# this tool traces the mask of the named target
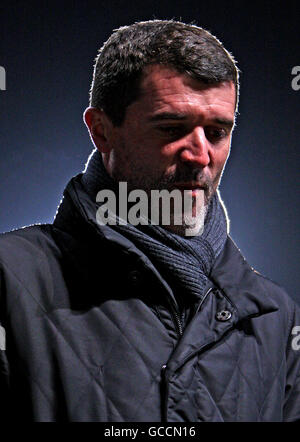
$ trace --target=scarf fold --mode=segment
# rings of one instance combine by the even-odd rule
[[[205,220],[204,230],[201,235],[192,237],[183,237],[168,231],[160,226],[147,224],[134,226],[130,224],[124,225],[119,224],[110,226],[133,242],[151,261],[172,288],[176,301],[182,306],[187,303],[199,302],[209,281],[209,275],[215,260],[225,245],[228,232],[228,222],[225,209],[219,197],[220,193],[216,192],[210,201]],[[111,178],[106,170],[99,152],[95,150],[90,157],[82,177],[82,185],[93,200],[96,201],[96,195],[100,190],[109,189],[118,194],[118,183]]]

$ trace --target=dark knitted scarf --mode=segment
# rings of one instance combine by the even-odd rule
[[[154,225],[142,225],[134,226],[130,224],[124,225],[115,225],[111,226],[135,244],[150,260],[163,276],[173,291],[175,297],[181,306],[187,302],[197,302],[202,295],[205,287],[209,281],[209,274],[216,258],[223,248],[227,237],[228,224],[224,208],[217,192],[211,200],[205,220],[204,231],[202,235],[191,237],[183,237],[168,231],[162,227]],[[118,193],[118,184],[108,174],[103,164],[101,155],[96,149],[90,157],[85,171],[82,177],[82,185],[95,202],[97,191],[104,189],[111,189]]]

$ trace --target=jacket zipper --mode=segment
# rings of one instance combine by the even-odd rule
[[[167,364],[166,364],[161,367],[162,390],[162,397],[163,403],[162,401],[163,406],[162,413],[162,422],[167,422],[168,396],[168,383],[166,377]],[[172,308],[173,314],[173,318],[175,318],[175,322],[177,326],[179,333],[181,337],[183,333],[183,329],[178,312],[177,305],[176,303]],[[195,315],[195,317],[198,313],[203,303],[209,294],[213,289],[213,287],[209,287],[205,293],[202,299],[197,308]]]
[[[178,309],[177,312],[174,308],[174,312],[175,322],[176,322],[178,331],[180,336],[182,336],[183,332],[183,326],[180,318],[178,313]]]
[[[175,324],[176,324],[179,335],[180,336],[182,336],[183,332],[184,313],[182,313],[182,317],[180,319],[179,308],[178,310],[178,305],[175,304],[173,309],[173,315],[175,319]],[[212,291],[213,287],[209,287],[205,293],[200,303],[198,304],[197,309],[195,313],[195,317],[197,315],[203,303],[210,292]]]
[[[183,322],[181,322],[180,316],[180,312],[176,299],[172,299],[169,297],[167,297],[170,308],[170,311],[172,316],[174,325],[179,337],[181,337],[183,333]]]

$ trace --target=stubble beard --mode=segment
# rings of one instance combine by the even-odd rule
[[[112,177],[118,182],[122,181],[127,183],[128,192],[139,189],[147,193],[148,201],[148,214],[149,224],[152,224],[151,219],[151,215],[154,209],[152,195],[152,191],[166,191],[171,192],[177,188],[175,184],[182,183],[188,183],[192,182],[200,187],[192,197],[189,191],[190,204],[187,210],[184,206],[184,192],[181,188],[182,196],[182,205],[180,214],[176,213],[171,199],[170,210],[170,222],[166,224],[162,222],[163,207],[160,204],[158,217],[160,226],[169,231],[181,236],[194,236],[203,234],[206,215],[208,210],[209,204],[216,190],[220,175],[213,182],[209,177],[205,176],[202,170],[184,166],[176,169],[174,172],[167,175],[165,173],[160,176],[155,177],[147,175],[147,172],[142,173],[138,165],[133,164],[129,173],[124,174],[124,170],[115,169]],[[178,225],[178,215],[181,221]]]

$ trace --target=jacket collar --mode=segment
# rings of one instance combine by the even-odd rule
[[[133,262],[138,262],[138,267],[146,267],[154,273],[172,297],[172,291],[168,285],[164,280],[146,255],[134,245],[134,243],[119,233],[108,226],[100,226],[96,220],[96,212],[97,208],[95,204],[91,199],[82,186],[81,181],[82,174],[79,174],[70,180],[64,192],[63,198],[57,212],[54,222],[54,227],[64,231],[68,231],[73,234],[81,238],[85,235],[89,235],[93,242],[96,234],[108,247],[114,246],[121,253],[126,254],[129,259]]]
[[[210,277],[211,279],[233,305],[235,307],[237,314],[239,320],[251,316],[257,316],[278,310],[279,307],[266,290],[265,283],[265,279],[249,265],[236,245],[229,235],[227,241],[223,250],[215,262]]]

